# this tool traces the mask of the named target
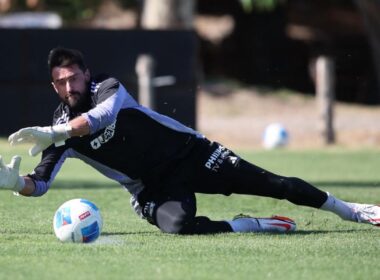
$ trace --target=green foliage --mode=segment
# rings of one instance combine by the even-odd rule
[[[90,18],[94,15],[99,4],[102,0],[45,0],[45,5],[48,10],[53,10],[59,13],[64,19],[69,21],[72,20],[81,20]]]
[[[0,191],[0,279],[195,279],[380,279],[380,271],[373,262],[377,259],[379,231],[375,227],[342,221],[333,214],[305,207],[297,207],[287,202],[266,198],[233,195],[229,197],[218,195],[198,195],[198,215],[207,215],[213,219],[228,219],[240,212],[260,216],[280,214],[295,218],[298,226],[297,233],[284,235],[272,234],[226,234],[203,236],[177,236],[160,233],[157,229],[135,215],[129,205],[129,194],[115,183],[108,180],[78,161],[68,160],[48,193],[40,198],[15,197],[8,191]],[[380,150],[347,151],[334,149],[326,151],[240,151],[243,157],[257,164],[281,174],[305,178],[344,199],[378,204],[380,195]],[[60,204],[69,199],[82,196],[96,203],[101,210],[104,221],[104,231],[98,241],[92,244],[62,244],[54,237],[52,222],[54,213]],[[23,157],[22,170],[27,173],[39,159],[26,156],[27,146],[9,148],[5,141],[0,141],[0,152],[7,163],[15,152]]]
[[[104,0],[42,0],[40,5],[36,6],[38,10],[53,11],[59,13],[65,21],[69,23],[71,22],[85,20],[92,18],[96,13],[100,5]],[[114,0],[124,8],[133,8],[138,5],[138,1],[134,0]],[[26,5],[26,1],[19,1],[12,3],[15,9],[26,10],[30,8]]]
[[[284,0],[240,0],[242,6],[245,12],[249,13],[253,11],[253,10],[264,11],[271,11],[284,2],[286,1]]]

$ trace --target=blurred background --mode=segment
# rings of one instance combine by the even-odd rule
[[[336,146],[347,148],[380,147],[380,1],[364,0],[155,0],[0,0],[0,89],[2,96],[0,116],[3,120],[0,125],[0,135],[5,136],[24,126],[49,125],[58,100],[51,87],[46,62],[49,49],[58,46],[82,49],[92,73],[105,72],[121,80],[133,96],[143,104],[175,118],[205,134],[209,138],[234,148],[310,148]]]

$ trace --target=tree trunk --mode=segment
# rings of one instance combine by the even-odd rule
[[[144,0],[143,3],[141,19],[141,27],[145,29],[191,29],[193,26],[194,4],[194,0]]]
[[[316,61],[316,93],[317,101],[320,117],[320,127],[323,139],[326,144],[333,144],[335,141],[335,136],[333,124],[333,108],[335,96],[335,71],[334,62],[331,57],[323,56],[319,56]]]
[[[138,56],[136,64],[136,72],[138,76],[138,99],[140,104],[146,107],[150,108],[154,110],[156,109],[154,90],[153,82],[154,72],[154,60],[150,55],[142,54]]]
[[[374,60],[374,67],[376,72],[377,86],[377,91],[376,102],[380,104],[380,1],[368,0],[354,0],[359,9],[363,17],[367,31],[371,48],[372,53]]]

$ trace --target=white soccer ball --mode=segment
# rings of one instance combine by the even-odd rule
[[[266,149],[272,149],[281,147],[285,147],[288,143],[289,139],[289,135],[287,131],[283,125],[279,123],[273,123],[269,125],[265,128],[265,129],[263,137],[263,144]]]
[[[99,210],[95,204],[85,199],[72,199],[62,204],[55,213],[53,224],[55,234],[57,238],[63,242],[88,243],[96,240],[101,233],[103,223],[102,222],[102,218]]]

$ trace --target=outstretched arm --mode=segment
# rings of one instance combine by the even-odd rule
[[[70,121],[69,124],[71,127],[71,132],[70,130],[69,135],[70,137],[77,136],[82,136],[86,135],[90,133],[90,127],[85,117],[81,116],[79,116]]]
[[[23,189],[19,191],[20,194],[26,196],[30,196],[35,190],[35,186],[34,182],[30,177],[26,176],[23,177],[23,178],[25,182],[25,185]]]

